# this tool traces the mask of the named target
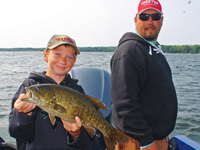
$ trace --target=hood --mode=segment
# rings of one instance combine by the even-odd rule
[[[33,79],[37,81],[41,81],[45,83],[54,83],[55,81],[49,77],[44,74],[47,72],[43,71],[45,72],[31,72],[29,78],[29,79]]]
[[[137,41],[144,44],[148,45],[150,44],[141,37],[136,34],[131,32],[126,32],[128,33],[125,33],[122,37],[119,42],[118,47],[123,43],[127,41],[132,40]]]
[[[119,42],[118,47],[123,43],[126,41],[132,40],[137,41],[145,45],[151,45],[151,44],[144,40],[143,38],[136,34],[131,32],[126,32],[128,33],[125,33],[122,37]],[[156,45],[160,45],[157,41],[156,44]],[[156,47],[152,45],[153,47],[157,48]]]
[[[45,75],[46,72],[45,71],[43,72],[31,72],[29,78],[30,79],[34,79],[34,80],[39,82],[40,83],[49,83],[56,84],[56,82],[51,78]],[[70,74],[68,74],[64,77],[66,78],[59,84],[62,85],[68,85],[66,84],[70,85],[77,84],[78,80],[74,79],[71,78]]]

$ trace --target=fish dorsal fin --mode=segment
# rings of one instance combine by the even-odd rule
[[[55,125],[56,120],[55,116],[49,113],[49,117],[52,125]]]
[[[104,103],[96,98],[89,96],[85,94],[85,96],[91,100],[93,102],[94,102],[98,110],[100,108],[104,110],[109,110]]]
[[[90,137],[93,138],[96,133],[96,130],[92,127],[84,126],[83,124],[83,126]]]

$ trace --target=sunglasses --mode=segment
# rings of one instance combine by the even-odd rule
[[[140,19],[140,20],[145,21],[149,20],[150,15],[153,21],[157,21],[161,19],[162,15],[160,13],[148,14],[143,13],[136,16]]]

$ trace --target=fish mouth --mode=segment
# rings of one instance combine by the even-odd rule
[[[25,87],[26,93],[27,98],[34,98],[35,97],[33,93],[30,89],[29,87]]]
[[[32,102],[36,104],[37,102],[38,104],[38,100],[36,96],[34,96],[33,92],[29,89],[31,88],[25,87],[26,93],[27,98],[26,96],[26,98],[22,98],[21,100],[27,102]]]

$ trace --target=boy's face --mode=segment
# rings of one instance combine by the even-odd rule
[[[46,74],[48,76],[55,80],[55,79],[57,80],[61,79],[61,82],[65,77],[65,76],[71,69],[74,65],[76,61],[75,51],[73,47],[71,46],[62,45],[52,50],[47,50],[49,51],[44,50],[43,55],[44,55],[44,59],[48,64],[48,66]]]

